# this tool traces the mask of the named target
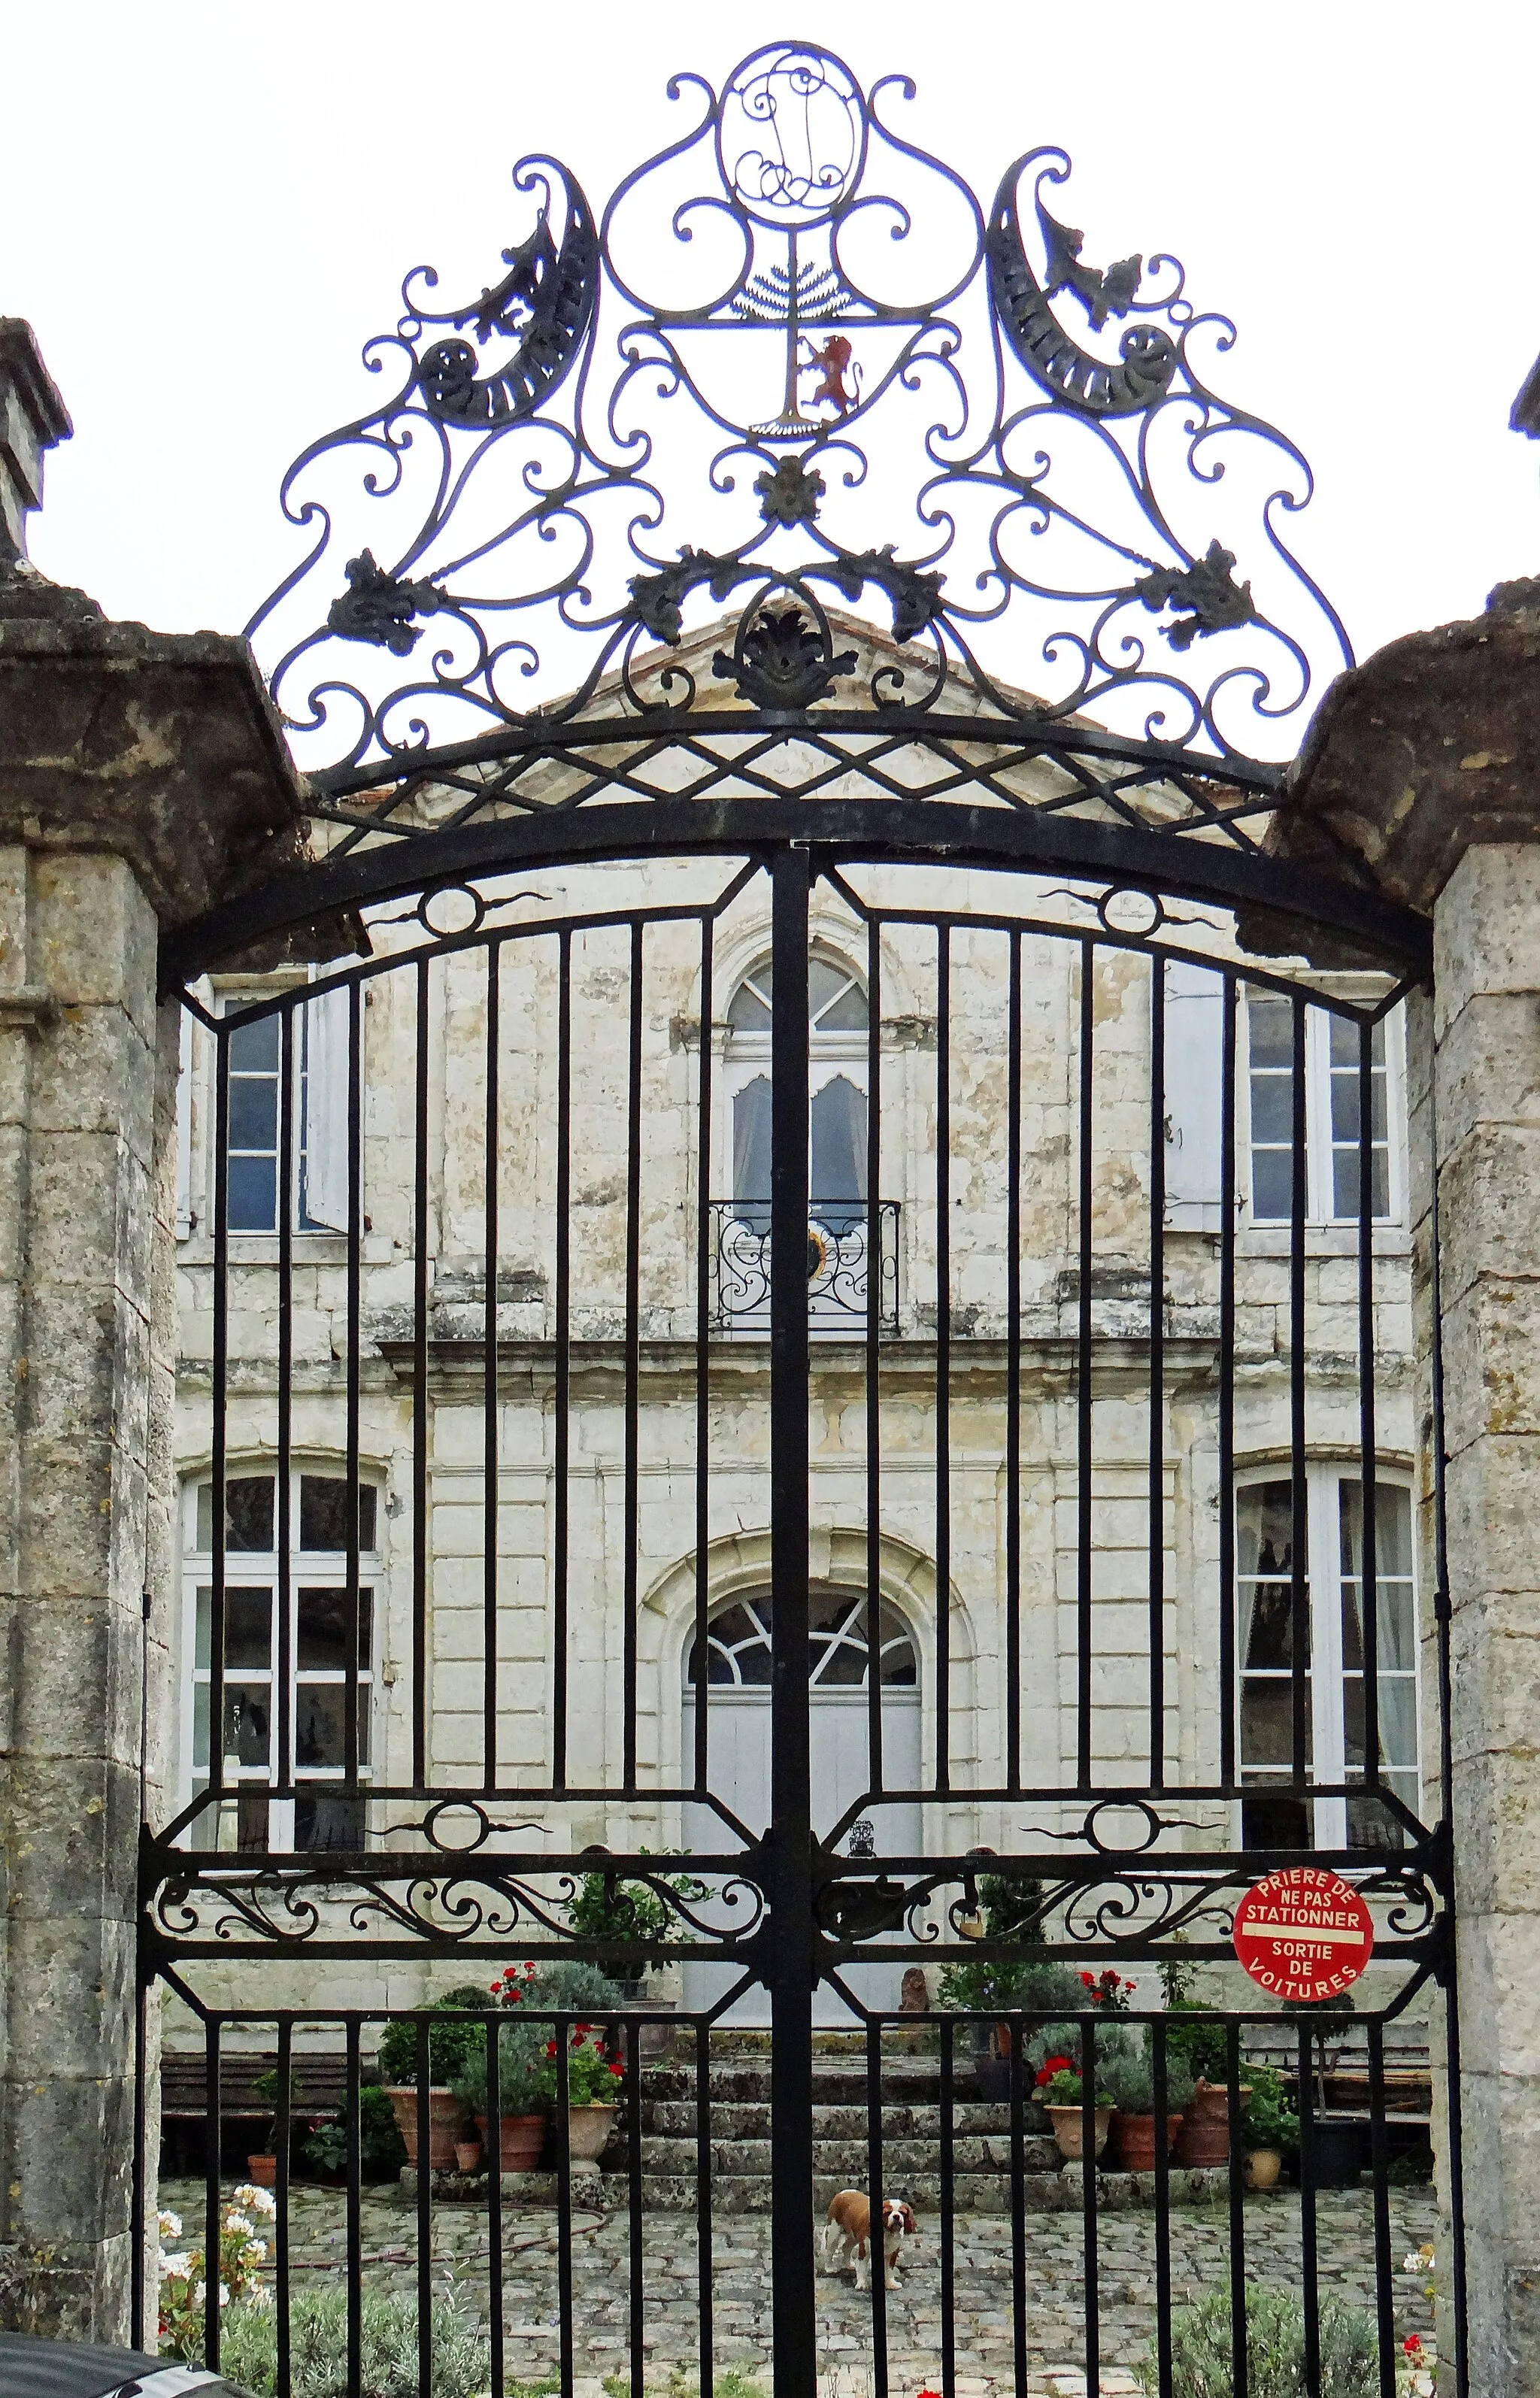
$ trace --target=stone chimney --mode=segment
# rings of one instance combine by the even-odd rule
[[[24,319],[0,316],[0,563],[26,555],[25,517],[43,501],[43,452],[72,436],[73,426],[62,398],[45,368],[32,328]]]

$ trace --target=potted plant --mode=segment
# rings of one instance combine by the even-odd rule
[[[567,2034],[566,2072],[568,2154],[573,2161],[596,2162],[608,2140],[614,2122],[619,2085],[626,2070],[623,2062],[610,2054],[601,2031],[587,2022],[577,2022]],[[554,2033],[546,2044],[544,2059],[534,2081],[548,2108],[554,2111],[560,2100],[561,2032]]]
[[[498,2048],[500,2127],[497,2145],[500,2172],[526,2172],[538,2167],[555,2099],[556,2078],[551,2060],[556,2027],[545,2010],[592,2008],[595,2014],[619,2002],[619,1990],[596,1967],[580,1961],[556,1960],[538,1965],[530,1960],[508,1969],[492,1983],[489,1995],[494,2005],[516,2019],[500,2028]],[[454,2084],[454,2094],[463,2109],[473,2118],[489,2160],[494,2147],[489,2106],[489,2073],[485,2041],[478,2025],[478,2038],[467,2050]],[[613,2118],[613,2099],[601,2127],[606,2137]],[[605,2077],[612,2090],[617,2076]]]
[[[1084,2161],[1084,2081],[1081,2074],[1073,2059],[1058,2054],[1046,2060],[1033,2078],[1036,2095],[1049,2116],[1060,2154],[1068,2161]],[[1095,2108],[1095,2156],[1100,2159],[1105,2147],[1114,2102],[1110,2092],[1098,2089]]]
[[[1109,2057],[1099,2071],[1114,2099],[1113,2137],[1120,2163],[1127,2172],[1145,2172],[1155,2169],[1157,2126],[1155,2112],[1155,2079],[1147,2041]],[[1165,2137],[1168,2153],[1174,2149],[1181,2126],[1182,2111],[1192,2096],[1193,2080],[1182,2060],[1168,2058]]]
[[[1241,2135],[1246,2186],[1259,2191],[1272,2189],[1277,2183],[1285,2155],[1298,2149],[1299,2119],[1287,2105],[1282,2074],[1263,2064],[1254,2063],[1248,2067],[1249,2089],[1241,2117]]]
[[[707,1897],[707,1885],[689,1874],[659,1874],[656,1882],[622,1879],[615,1872],[599,1867],[581,1876],[576,1895],[566,1910],[572,1933],[588,1941],[615,1943],[618,1953],[599,1958],[598,1968],[628,2006],[641,2001],[642,1975],[665,1963],[664,1949],[691,1937],[666,1892],[689,1903]]]
[[[1324,2001],[1283,2001],[1284,2013],[1310,2017],[1315,2107],[1311,2133],[1311,2168],[1317,2188],[1352,2187],[1367,2159],[1367,2123],[1358,2117],[1327,2113],[1327,2082],[1335,2062],[1335,2054],[1349,2035],[1356,2005],[1355,1994],[1350,1988]]]
[[[359,2164],[361,2180],[366,2183],[394,2180],[407,2159],[407,2149],[398,2126],[390,2095],[377,2084],[364,2083],[359,2092]],[[345,2176],[348,2149],[346,2108],[331,2115],[310,2118],[301,2153],[304,2162],[317,2178],[336,2184]]]
[[[466,2009],[484,2010],[488,2001],[483,1989],[462,1986],[429,2008],[429,2171],[453,2169],[455,2135],[466,2115],[463,2104],[454,2095],[453,2084],[463,2070],[467,2057],[483,2038],[480,2022],[466,2019]],[[379,2042],[379,2067],[410,2164],[418,2163],[418,2095],[417,2084],[418,2028],[415,2021],[397,2019],[387,2025]]]

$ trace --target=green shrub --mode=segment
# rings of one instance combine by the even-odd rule
[[[500,2100],[505,2116],[549,2112],[550,2103],[545,2085],[548,2062],[545,2050],[555,2029],[550,2016],[540,2010],[591,2010],[596,2020],[623,2004],[620,1992],[597,1966],[579,1960],[557,1960],[539,1965],[532,1976],[517,1975],[501,1983],[499,2009],[506,2016],[498,2041]],[[487,2066],[482,2028],[479,2026],[452,2086],[472,2115],[487,2114]]]
[[[1155,2110],[1154,2066],[1147,2027],[1138,2026],[1136,2041],[1102,2061],[1102,2040],[1098,2041],[1098,2078],[1111,2094],[1114,2105],[1125,2114],[1149,2114]],[[1181,2056],[1167,2056],[1166,2094],[1168,2113],[1176,2113],[1185,2107],[1193,2095],[1194,2078]]]
[[[359,2152],[361,2179],[368,2181],[394,2180],[406,2160],[406,2150],[389,2097],[382,2087],[364,2083],[359,2092]],[[343,2171],[347,2163],[346,2108],[327,2120],[314,2124],[301,2149],[303,2161],[314,2172]]]
[[[427,2010],[431,2016],[450,2018],[430,2025],[430,2081],[435,2086],[453,2085],[471,2051],[481,2043],[483,2034],[480,2022],[463,2020],[465,2009],[484,2011],[491,2003],[488,1992],[480,1987],[463,1986],[453,1990]],[[396,2086],[413,2084],[416,2079],[417,2025],[413,2019],[396,2019],[386,2026],[379,2043],[379,2068],[385,2083]]]
[[[1300,2398],[1304,2390],[1304,2315],[1302,2301],[1290,2292],[1250,2283],[1246,2297],[1247,2398]],[[1172,2398],[1234,2398],[1230,2296],[1227,2288],[1212,2292],[1198,2306],[1176,2312],[1171,2323]],[[1378,2337],[1373,2318],[1331,2297],[1322,2297],[1319,2306],[1320,2398],[1376,2398],[1379,2388]],[[1149,2388],[1157,2386],[1157,2354],[1152,2342],[1146,2370]]]
[[[347,2398],[347,2303],[344,2290],[338,2288],[296,2292],[290,2304],[291,2398]],[[417,2308],[413,2297],[366,2293],[362,2301],[362,2368],[359,2398],[418,2398]],[[463,2300],[453,2291],[435,2295],[432,2310],[434,2349],[431,2398],[479,2398],[491,2383],[491,2347]],[[228,2308],[221,2325],[221,2374],[262,2398],[277,2398],[277,2310],[270,2304]],[[523,2396],[557,2386],[549,2381],[530,2386]],[[508,2398],[515,2398],[520,2385],[508,2383]]]
[[[1167,2053],[1171,2061],[1181,2056],[1190,2073],[1212,2083],[1225,2083],[1228,2074],[1228,2046],[1225,2024],[1207,2003],[1187,1997],[1177,2007],[1168,2007]]]
[[[1289,2154],[1298,2146],[1299,2122],[1297,2114],[1288,2106],[1283,2077],[1277,2069],[1258,2061],[1243,2067],[1243,2083],[1250,2087],[1250,2095],[1243,2103],[1241,2117],[1241,2137],[1246,2149],[1276,2149]]]
[[[601,1960],[601,1969],[616,1981],[631,1980],[664,1962],[664,1947],[695,1938],[664,1892],[670,1892],[687,1902],[696,1902],[708,1895],[708,1885],[689,1874],[658,1875],[659,1888],[599,1869],[581,1876],[576,1897],[566,1907],[570,1930],[580,1938],[638,1946],[644,1953],[634,1961],[616,1955]]]

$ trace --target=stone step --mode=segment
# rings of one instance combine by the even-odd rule
[[[884,2180],[891,2191],[916,2176],[938,2177],[940,2171],[937,2142],[899,2139],[884,2144]],[[711,2171],[735,2178],[770,2175],[773,2144],[769,2138],[742,2138],[711,2142]],[[1008,2136],[957,2138],[953,2148],[953,2170],[960,2176],[972,2175],[1010,2176],[1011,2146]],[[817,2172],[838,2176],[838,2187],[865,2186],[869,2155],[865,2142],[816,2139],[814,2152]],[[643,2172],[694,2176],[696,2146],[692,2138],[643,2135],[641,2144]],[[1047,2174],[1058,2170],[1061,2162],[1053,2140],[1040,2137],[1022,2142],[1025,2169]]]
[[[768,2060],[712,2059],[708,2077],[713,2102],[728,2101],[770,2103],[771,2071]],[[890,2103],[939,2105],[940,2085],[939,2064],[933,2060],[917,2063],[907,2061],[890,2066],[885,2061],[882,2079],[885,2100]],[[813,2076],[815,2103],[865,2105],[868,2082],[863,2063],[854,2060],[850,2065],[816,2062]],[[642,2072],[643,2100],[694,2100],[696,2078],[693,2065],[683,2064],[648,2066]],[[956,2103],[976,2103],[979,2095],[971,2058],[958,2057],[952,2087]]]
[[[769,2108],[754,2102],[726,2100],[710,2106],[710,2131],[717,2139],[769,2136]],[[882,2113],[884,2136],[939,2139],[941,2117],[939,2106],[885,2105]],[[1009,2106],[958,2102],[952,2108],[952,2126],[955,2135],[1010,2137]],[[697,2127],[696,2108],[692,2100],[644,2100],[642,2106],[643,2130],[660,2135],[693,2136]],[[869,2120],[866,2106],[816,2104],[813,2110],[816,2137],[865,2140]],[[1029,2136],[1047,2136],[1048,2121],[1039,2108],[1023,2109],[1023,2132]]]
[[[1060,2173],[1030,2173],[1023,2176],[1022,2203],[1027,2214],[1079,2212],[1084,2203],[1079,2174],[1067,2169]],[[712,2174],[709,2203],[716,2221],[736,2214],[768,2214],[772,2203],[768,2178]],[[1009,2216],[1012,2186],[1008,2176],[961,2176],[953,2197],[955,2215]],[[1109,2212],[1155,2208],[1155,2175],[1108,2173],[1097,2176],[1098,2210]],[[1223,2200],[1229,2189],[1225,2169],[1172,2169],[1169,2177],[1169,2199],[1172,2207],[1209,2206]],[[642,2209],[695,2213],[695,2177],[646,2173],[642,2179]],[[902,2192],[916,2213],[924,2255],[933,2256],[939,2232],[940,2184],[933,2177],[917,2177]],[[840,2181],[821,2174],[814,2181],[815,2216],[821,2221]],[[623,2184],[605,2175],[606,2204],[622,2207],[626,2204]]]

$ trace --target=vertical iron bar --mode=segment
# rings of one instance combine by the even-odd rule
[[[1019,1791],[1021,1782],[1020,1471],[1021,1260],[1020,1186],[1021,1166],[1021,994],[1022,942],[1019,929],[1010,933],[1007,1041],[1006,1209],[1006,1786]]]
[[[291,2378],[290,2260],[290,2154],[292,2120],[292,2024],[283,2017],[277,2027],[276,2163],[275,2279],[277,2398],[290,2398]]]
[[[429,1203],[429,1031],[430,968],[428,959],[419,956],[415,967],[413,1287],[412,1419],[412,1724],[413,1789],[421,1792],[426,1784],[427,1609],[427,1518]]]
[[[628,1792],[635,1788],[637,1777],[637,1634],[640,1453],[639,1447],[641,1171],[643,929],[641,918],[632,920],[630,947],[626,1251],[625,1421],[624,1442],[623,1672],[624,1784]]]
[[[1359,1025],[1358,1091],[1359,1116],[1358,1314],[1361,1507],[1359,1576],[1360,1650],[1363,1682],[1364,1734],[1363,1781],[1367,1790],[1373,1791],[1380,1782],[1379,1747],[1376,1499],[1375,1458],[1377,1438],[1376,1418],[1372,1153],[1372,1025],[1366,1020]]]
[[[484,2028],[487,2071],[486,2162],[488,2179],[489,2237],[489,2290],[492,2398],[504,2398],[505,2374],[502,2169],[501,2016],[491,2011]]]
[[[713,1009],[714,924],[709,914],[701,919],[701,963],[700,1046],[697,1086],[697,1132],[696,1378],[696,1595],[694,1712],[694,1788],[703,1797],[709,1788],[709,1610],[710,1445],[709,1328],[711,1243]]]
[[[710,2026],[700,2019],[696,2028],[696,2060],[695,2081],[696,2125],[696,2174],[697,2237],[697,2308],[700,2398],[712,2398],[714,2377],[713,2237],[711,2207],[712,2150],[709,2064]],[[641,2090],[630,2095],[629,2105],[640,2111]]]
[[[950,1620],[952,1508],[951,1479],[951,1327],[950,1156],[951,931],[944,922],[938,926],[937,1099],[936,1104],[936,1386],[935,1474],[936,1610],[935,1788],[939,1794],[950,1789]]]
[[[568,1773],[569,1639],[571,1283],[571,997],[572,936],[570,926],[562,926],[558,939],[558,1029],[555,1210],[555,1334],[553,1546],[553,1783],[558,1791],[565,1787]]]
[[[280,1017],[277,1326],[277,1385],[276,1529],[277,1549],[277,1703],[273,1712],[277,1748],[268,1777],[285,1796],[292,1793],[292,1624],[291,1422],[293,1329],[292,1317],[292,1239],[297,1196],[293,1138],[296,1097],[293,1069],[295,1014],[286,1007]],[[271,1840],[271,1814],[266,1821]]]
[[[1316,2153],[1315,2097],[1311,2069],[1312,2034],[1303,2027],[1299,2032],[1299,2092],[1302,2272],[1304,2318],[1304,2371],[1307,2398],[1320,2398],[1320,2375],[1317,2215],[1317,2168]]]
[[[362,2383],[362,2253],[361,2230],[360,2020],[355,2016],[348,2018],[345,2029],[346,2081],[345,2123],[346,2129],[345,2272],[347,2296],[348,2398],[358,2398]],[[424,2391],[431,2391],[431,2373],[421,2381]]]
[[[635,2398],[641,2398],[643,2374],[642,2332],[646,2315],[642,2216],[642,2092],[640,2064],[640,2023],[633,2015],[624,2025],[628,2086],[636,2097],[628,2109],[628,2183],[629,2202],[628,2227],[632,2387]]]
[[[1077,1448],[1077,1788],[1087,1792],[1091,1785],[1092,1726],[1092,1125],[1095,943],[1082,940],[1079,1037],[1077,1384],[1076,1389]]]
[[[221,2022],[216,2014],[206,2020],[205,2053],[205,2256],[204,2361],[211,2372],[219,2371],[220,2324],[218,2260],[220,2257],[222,2114],[220,2044]]]
[[[1025,2226],[1023,2054],[1028,2035],[1026,2020],[1019,2016],[1012,2020],[1009,2073],[1010,2137],[1011,2285],[1014,2378],[1017,2392],[1027,2392],[1029,2373],[1026,2324],[1026,2247]]]
[[[1385,2112],[1384,2022],[1372,2018],[1366,2027],[1369,2059],[1369,2109],[1371,2129],[1376,2307],[1380,2359],[1380,2398],[1396,2398],[1396,2352],[1388,2192],[1388,2142]]]
[[[146,2094],[149,1980],[142,1960],[137,1972],[134,2039],[134,2096],[131,2230],[130,2342],[135,2349],[144,2348],[146,2306],[147,2183]]]
[[[1153,2044],[1155,2133],[1156,2357],[1158,2398],[1171,2398],[1172,2382],[1170,2237],[1167,2026],[1158,2018],[1152,2024]]]
[[[954,2177],[954,2016],[943,2015],[940,2029],[939,2118],[939,2175],[940,2223],[939,2294],[942,2360],[942,2398],[955,2398],[955,2199]],[[875,2267],[878,2247],[874,2238],[871,2254]]]
[[[556,2109],[558,2137],[558,2264],[559,2364],[561,2398],[572,2398],[574,2365],[572,2203],[570,2135],[570,2095],[568,2063],[568,2036],[566,2025],[557,2019],[552,2026],[557,2049]],[[632,2398],[639,2398],[639,2391],[633,2376]]]
[[[816,2398],[817,2317],[812,2216],[813,2144],[812,2010],[814,1948],[808,1667],[808,1579],[809,1350],[806,1252],[808,1216],[808,853],[791,846],[773,858],[772,1114],[771,1235],[772,1816],[764,1869],[776,1934],[771,1949],[771,2125],[777,2168],[772,2193],[773,2341],[776,2398]]]
[[[1085,2371],[1087,2398],[1100,2398],[1100,2322],[1096,2096],[1097,2080],[1096,2030],[1094,2015],[1082,2016],[1082,2146],[1085,2334]]]
[[[1296,992],[1292,999],[1292,1123],[1290,1276],[1290,1401],[1292,1783],[1303,1800],[1309,1763],[1308,1686],[1306,1677],[1310,1655],[1305,1449],[1305,1229],[1307,1200],[1306,1046],[1307,1021],[1304,996]]]
[[[1241,2123],[1239,2025],[1234,2017],[1225,2026],[1229,2161],[1228,2184],[1229,2219],[1229,2256],[1233,2398],[1248,2398],[1248,2361],[1246,2325],[1247,2289],[1245,2265],[1244,2163]]]
[[[1148,1556],[1150,1759],[1152,1795],[1165,1790],[1164,1389],[1165,1077],[1165,960],[1156,954],[1152,960],[1150,1164],[1149,1415]]]
[[[884,2201],[885,2197],[882,2077],[882,2025],[879,2018],[869,2017],[866,2028],[866,2073],[868,2176],[871,2234],[869,2248],[871,2265],[871,2286],[872,2319],[872,2398],[886,2398],[888,2375]]]
[[[1224,975],[1222,1059],[1222,1117],[1218,1462],[1221,1678],[1221,1781],[1227,1794],[1236,1788],[1240,1672],[1246,1661],[1237,1658],[1235,1574],[1235,1399],[1236,1169],[1236,1053],[1238,987],[1233,971]]]
[[[430,2089],[431,2083],[430,2028],[426,2017],[419,2015],[415,2027],[415,2086],[417,2131],[416,2196],[417,2258],[417,2321],[419,2394],[431,2391],[432,2361],[431,2328],[432,2295],[431,2171],[429,2162],[431,2141]]]
[[[881,922],[872,915],[868,921],[867,1272],[865,1349],[867,1560],[866,1637],[868,1658],[868,1785],[874,1794],[884,1787],[881,1599],[881,1435],[880,1351],[883,1296],[883,1261],[880,1083],[881,1060]]]
[[[347,1123],[348,1141],[345,1399],[345,1619],[347,1629],[346,1678],[344,1695],[344,1787],[357,1792],[359,1769],[359,1490],[361,1327],[362,1153],[361,990],[357,979],[347,986],[349,1028]]]
[[[483,1788],[491,1794],[497,1784],[498,1635],[498,1531],[500,1465],[498,1311],[500,1245],[499,1192],[500,945],[493,940],[487,951],[484,1165],[483,1499],[483,1683],[482,1704]]]

